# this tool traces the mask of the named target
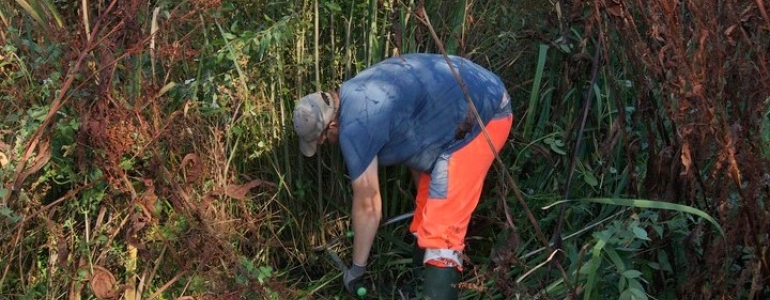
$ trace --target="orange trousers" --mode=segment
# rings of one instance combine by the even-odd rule
[[[432,172],[420,174],[416,198],[416,209],[410,228],[411,233],[416,234],[419,247],[430,250],[435,249],[455,253],[456,258],[447,258],[455,262],[441,263],[432,263],[439,266],[455,266],[461,269],[462,261],[457,261],[465,246],[464,241],[471,215],[478,204],[486,175],[494,159],[494,154],[483,132],[465,146],[450,154],[440,156]],[[491,120],[485,127],[497,153],[506,143],[513,121],[513,115]],[[426,256],[426,264],[430,260]]]

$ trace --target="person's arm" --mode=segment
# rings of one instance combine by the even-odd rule
[[[363,173],[352,181],[353,196],[352,219],[354,235],[353,263],[362,266],[366,265],[373,241],[378,229],[381,219],[381,209],[382,211],[380,188],[378,178],[378,168],[377,157],[375,157]]]

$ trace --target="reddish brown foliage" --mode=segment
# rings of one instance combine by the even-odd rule
[[[762,153],[760,131],[770,91],[770,76],[768,51],[770,20],[766,11],[767,1],[644,1],[627,1],[605,0],[593,2],[594,14],[588,27],[600,28],[605,39],[615,30],[620,40],[624,58],[633,66],[639,88],[638,106],[641,111],[636,120],[650,131],[649,159],[645,185],[651,198],[695,206],[716,217],[724,227],[727,239],[723,239],[712,231],[704,230],[701,242],[697,246],[694,237],[688,249],[703,248],[703,253],[692,252],[687,272],[689,280],[681,286],[681,298],[696,299],[730,298],[736,295],[759,296],[759,286],[751,282],[767,282],[770,272],[766,255],[770,228],[767,174],[768,160]],[[745,267],[737,274],[725,273],[726,267],[735,264]],[[756,256],[743,256],[746,251],[753,252]]]
[[[246,194],[261,187],[273,187],[271,183],[254,179],[243,185],[233,182],[234,170],[222,167],[227,159],[227,150],[223,149],[224,129],[214,126],[201,126],[202,115],[174,108],[178,100],[159,95],[160,87],[168,81],[179,61],[189,59],[198,54],[189,41],[200,26],[199,15],[210,17],[207,12],[222,4],[220,0],[197,0],[177,5],[168,16],[158,19],[160,30],[155,36],[147,33],[149,18],[146,1],[137,0],[123,1],[91,2],[90,37],[82,29],[47,34],[67,51],[63,56],[64,73],[67,81],[51,107],[45,123],[54,124],[60,110],[79,117],[76,154],[79,173],[88,174],[89,170],[101,170],[110,188],[101,207],[109,216],[128,215],[115,231],[114,236],[126,237],[124,242],[139,249],[140,261],[149,263],[137,267],[151,269],[153,262],[171,267],[172,274],[158,274],[159,281],[175,274],[195,270],[196,275],[220,282],[232,282],[238,263],[239,252],[233,244],[235,226],[230,215],[223,217],[220,205],[216,206],[211,202],[232,198],[240,202],[248,201]],[[37,158],[22,165],[13,183],[21,187],[30,174],[38,172],[50,158],[48,128],[44,125],[28,145],[29,153],[36,149]],[[110,288],[115,282],[110,273],[124,268],[114,261],[106,261],[102,273],[92,281],[93,293],[106,299],[114,296]],[[158,226],[182,219],[186,225],[179,225],[179,236],[163,237],[174,241],[158,240]],[[240,204],[246,229],[255,230],[260,224],[262,216],[252,215],[247,205]],[[61,265],[74,264],[78,257],[67,258],[66,253],[76,253],[61,242],[59,252]],[[46,207],[30,207],[46,210],[64,201],[72,200],[81,189],[77,189]],[[141,66],[150,57],[158,64],[157,73],[149,74]],[[157,209],[158,199],[167,200],[173,205],[172,212]],[[233,286],[223,285],[211,293],[227,293]],[[79,22],[78,16],[64,15],[64,19]],[[46,68],[32,75],[51,73]],[[54,224],[60,221],[52,214],[50,222]],[[135,84],[137,88],[131,91],[126,83]],[[150,48],[150,40],[155,40],[155,49]],[[23,233],[24,226],[19,225],[18,234]],[[157,233],[150,238],[150,227]],[[14,70],[5,67],[0,73]],[[22,89],[12,91],[22,95]],[[0,109],[5,109],[6,103],[1,103]],[[259,241],[249,241],[258,247]],[[6,147],[0,143],[0,151]],[[178,36],[169,32],[185,34]],[[275,291],[281,287],[270,287]]]

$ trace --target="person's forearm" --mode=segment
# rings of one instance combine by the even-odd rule
[[[353,194],[352,217],[354,235],[353,263],[362,266],[366,265],[373,241],[379,226],[381,215],[381,199],[377,167],[377,158],[375,157],[363,173],[353,180],[352,185]]]
[[[381,218],[381,199],[379,193],[363,193],[359,192],[354,195],[352,215],[352,219],[354,234],[353,263],[362,266],[366,265],[373,241],[378,229]]]

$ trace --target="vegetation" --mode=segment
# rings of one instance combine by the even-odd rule
[[[338,149],[323,149],[315,159],[301,157],[289,123],[294,101],[306,92],[334,88],[370,64],[400,53],[428,52],[464,55],[500,74],[514,99],[515,128],[492,173],[468,234],[467,265],[462,285],[463,299],[768,299],[770,210],[770,117],[767,105],[770,100],[770,21],[768,1],[568,1],[365,1],[123,0],[97,1],[17,0],[0,4],[0,183],[0,299],[344,299],[340,273],[326,254],[313,250],[347,233],[351,195]],[[383,227],[376,239],[368,275],[374,298],[398,298],[393,288],[412,280],[411,250],[406,221]],[[385,219],[412,210],[410,177],[402,167],[382,169]],[[350,243],[344,239],[330,250],[349,258]]]

